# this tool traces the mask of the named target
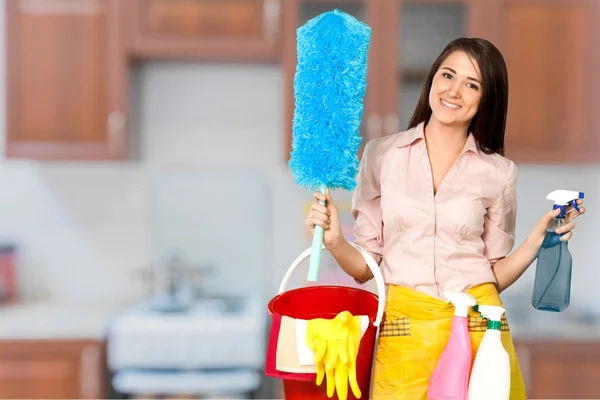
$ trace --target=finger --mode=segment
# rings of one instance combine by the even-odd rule
[[[327,202],[332,204],[333,202],[329,188],[327,188],[326,191],[326,200]]]
[[[327,390],[327,395],[330,399],[333,395],[335,390],[335,379],[334,368],[328,368],[326,363],[326,370]]]
[[[306,226],[308,230],[310,230],[314,229],[315,225],[324,228],[328,228],[330,224],[330,221],[328,217],[324,217],[320,218],[310,216],[306,218],[305,222],[305,226]]]
[[[580,207],[580,208],[579,212],[571,213],[568,214],[567,217],[568,220],[572,220],[585,213],[585,211],[586,211],[584,207]],[[576,209],[575,211],[577,211]]]
[[[551,210],[544,214],[543,218],[542,216],[542,221],[549,223],[556,217],[560,214],[561,210],[559,208]]]
[[[315,198],[315,202],[321,202],[319,201],[326,202],[327,199],[326,196],[319,192],[314,192],[313,195],[314,200]]]
[[[307,219],[319,221],[329,224],[330,223],[330,219],[329,216],[316,212],[318,213],[311,213],[307,218]]]
[[[556,233],[560,234],[568,232],[574,229],[575,229],[575,223],[571,222],[570,222],[566,224],[557,229],[556,228]]]
[[[326,206],[319,203],[314,203],[311,207],[311,212],[318,212],[322,214],[328,215],[332,214]]]
[[[544,214],[537,224],[535,229],[540,232],[545,232],[549,225],[552,220],[560,214],[560,209],[556,209],[548,211]]]
[[[344,363],[340,362],[336,365],[335,377],[336,391],[339,400],[346,400],[348,392],[348,374],[347,367]]]
[[[312,218],[307,220],[307,224],[310,226],[313,226],[313,230],[315,226],[318,226],[324,229],[329,229],[329,223],[316,218]]]
[[[572,232],[570,231],[565,234],[561,236],[560,237],[560,241],[568,241],[572,236]]]

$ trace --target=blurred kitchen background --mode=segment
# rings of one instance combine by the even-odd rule
[[[269,324],[266,303],[276,294],[287,267],[311,243],[303,224],[311,195],[295,185],[287,164],[294,104],[292,83],[296,65],[295,28],[320,13],[337,7],[367,22],[374,29],[369,56],[369,77],[362,131],[364,141],[405,129],[429,67],[446,43],[459,35],[490,38],[504,53],[509,69],[511,91],[506,154],[519,164],[517,243],[521,243],[540,216],[552,206],[544,196],[555,188],[585,191],[587,215],[580,219],[570,246],[574,259],[572,305],[562,314],[536,312],[530,304],[535,266],[503,294],[531,398],[600,398],[600,344],[600,280],[598,254],[600,215],[600,45],[600,0],[568,0],[3,0],[0,15],[1,104],[0,115],[0,266],[0,398],[282,398],[280,381],[265,378],[262,370]],[[320,283],[354,284],[325,254]],[[334,193],[348,238],[352,239],[349,192]],[[291,288],[306,285],[304,267],[295,274]]]

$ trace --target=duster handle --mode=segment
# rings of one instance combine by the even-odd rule
[[[323,238],[324,232],[323,228],[319,226],[315,226],[313,236],[309,266],[307,280],[315,283],[318,279],[322,250],[323,242]],[[319,187],[321,192],[324,196],[326,194],[327,186],[323,184]],[[318,202],[323,205],[327,204],[323,201]]]

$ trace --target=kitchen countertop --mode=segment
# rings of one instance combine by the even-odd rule
[[[126,305],[127,301],[93,301],[83,302],[79,300],[31,300],[0,306],[0,340],[43,339],[84,339],[101,340],[105,339],[110,320]]]
[[[92,339],[101,340],[105,339],[111,319],[126,308],[132,302],[124,300],[97,301],[65,300],[31,300],[7,305],[0,306],[0,340],[21,339]],[[510,318],[509,323],[513,338],[517,340],[600,341],[600,321],[587,323],[566,320],[562,315],[552,314],[536,320],[530,319]]]
[[[554,323],[537,323],[521,321],[509,321],[509,324],[512,336],[515,341],[521,340],[526,341],[534,340],[537,341],[545,340],[552,341],[596,341],[600,342],[600,323],[589,324],[574,322],[565,322],[558,320]]]

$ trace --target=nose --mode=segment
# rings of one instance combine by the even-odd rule
[[[454,81],[452,85],[448,88],[447,95],[452,98],[456,98],[460,97],[460,84],[458,81]]]

